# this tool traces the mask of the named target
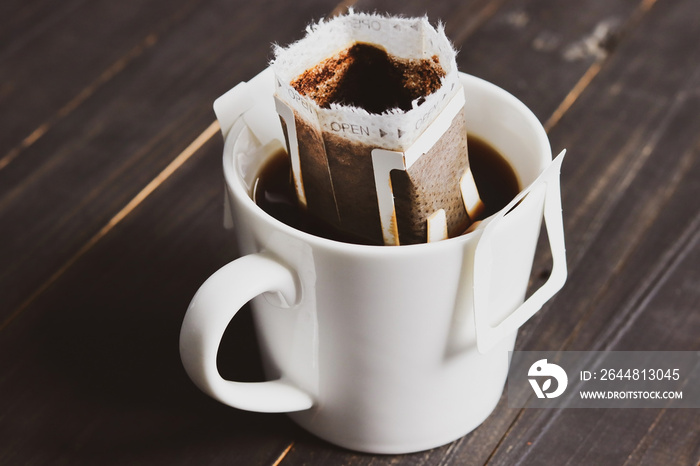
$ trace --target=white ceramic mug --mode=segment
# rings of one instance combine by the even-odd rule
[[[489,143],[509,160],[525,189],[504,209],[482,222],[476,230],[459,237],[433,243],[405,246],[368,246],[349,244],[316,237],[289,227],[263,212],[251,198],[252,182],[266,158],[285,144],[273,99],[274,79],[268,68],[251,81],[240,84],[216,101],[215,109],[225,137],[224,164],[228,204],[242,257],[221,268],[202,285],[189,306],[180,335],[180,352],[186,372],[204,392],[230,406],[259,412],[289,412],[293,420],[310,432],[340,446],[372,453],[403,453],[441,446],[475,429],[492,411],[501,397],[518,328],[565,284],[566,268],[559,186],[561,155],[553,161],[545,130],[526,106],[502,89],[470,75],[460,75],[465,88],[467,128]],[[224,380],[217,371],[216,356],[221,338],[233,315],[251,299],[268,382],[246,383]],[[524,302],[543,213],[552,251],[553,269],[548,281]]]

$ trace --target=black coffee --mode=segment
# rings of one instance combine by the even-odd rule
[[[369,244],[365,238],[359,238],[339,230],[313,215],[299,205],[296,195],[289,156],[283,149],[269,158],[259,173],[253,188],[253,199],[265,212],[282,222],[296,229],[318,236],[338,241],[359,244]],[[521,190],[516,174],[504,157],[489,144],[479,138],[469,135],[468,140],[468,148],[470,164],[477,187],[485,208],[481,218],[485,218],[497,212],[510,202]]]

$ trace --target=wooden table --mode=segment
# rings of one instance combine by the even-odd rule
[[[223,189],[221,170],[222,141],[210,106],[216,97],[265,68],[273,42],[284,44],[300,38],[307,23],[347,8],[353,1],[299,0],[295,2],[211,0],[85,1],[3,0],[0,17],[0,464],[193,464],[290,465],[305,464],[526,464],[697,465],[700,458],[700,411],[688,409],[512,409],[504,399],[482,426],[455,443],[426,452],[400,456],[372,456],[339,449],[303,432],[283,415],[249,413],[226,407],[206,397],[186,377],[178,356],[178,331],[189,300],[206,276],[237,256],[231,233],[222,229]],[[554,151],[569,150],[562,172],[563,205],[570,276],[565,288],[519,332],[518,350],[700,350],[700,18],[695,0],[526,0],[416,1],[358,0],[354,9],[428,16],[434,22],[441,18],[459,53],[459,69],[504,87],[528,105],[546,125]],[[249,314],[244,312],[227,334],[220,357],[238,352],[231,365],[220,362],[225,377],[258,381],[262,377]],[[533,289],[548,276],[549,258],[542,240],[533,273]]]

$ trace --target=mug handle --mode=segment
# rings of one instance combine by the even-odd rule
[[[261,382],[236,382],[223,379],[218,371],[216,361],[217,352],[226,327],[239,310],[251,299],[265,292],[279,292],[287,303],[295,303],[297,299],[297,286],[294,272],[264,252],[242,257],[222,267],[205,281],[194,296],[185,315],[180,334],[180,355],[187,374],[202,391],[225,404],[244,410],[263,412],[290,412],[308,409],[313,405],[313,397],[283,379]]]
[[[476,247],[474,258],[473,290],[476,337],[477,348],[480,353],[487,353],[506,336],[515,332],[530,318],[556,293],[563,287],[567,277],[567,269],[560,190],[560,172],[565,150],[557,156],[532,184],[522,191],[486,225]],[[489,321],[488,304],[491,282],[491,242],[492,236],[500,221],[512,208],[530,192],[543,186],[546,188],[543,213],[552,255],[552,271],[547,281],[499,324],[492,326]]]

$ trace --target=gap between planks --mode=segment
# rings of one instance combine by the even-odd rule
[[[63,275],[71,266],[94,246],[123,220],[187,161],[220,130],[219,121],[214,121],[191,143],[133,198],[52,275],[40,286],[11,314],[0,325],[1,332],[39,296]]]
[[[284,459],[294,446],[294,442],[292,441],[279,456],[271,466],[279,466]]]
[[[56,112],[42,123],[21,141],[7,152],[4,156],[0,156],[0,170],[7,166],[24,151],[31,146],[48,131],[82,104],[104,85],[127,67],[130,63],[156,44],[164,31],[184,17],[195,7],[195,3],[191,2],[167,18],[156,31],[148,34],[143,40],[105,69],[95,80],[90,83]]]
[[[0,324],[0,332],[6,328],[29,307],[29,305],[61,277],[74,263],[94,246],[166,180],[220,130],[219,122],[215,120],[184,150],[133,198],[73,255],[44,282],[4,320]],[[156,43],[158,39],[157,34],[151,33],[142,42],[105,70],[98,78],[64,106],[54,115],[36,129],[17,146],[0,159],[0,170],[12,161],[25,149],[32,145],[40,138],[58,121],[67,115],[84,102],[98,89],[126,67],[126,65]],[[346,13],[358,0],[341,0],[328,16],[335,16]]]
[[[658,280],[648,279],[645,284],[656,283],[651,289],[655,290],[660,287],[674,268],[670,263],[677,263],[682,259],[689,248],[694,245],[697,240],[697,227],[700,217],[696,217],[666,255],[662,265],[656,267],[651,275]],[[611,348],[638,317],[644,305],[655,294],[646,286],[637,288],[641,293],[627,305],[627,312],[623,313],[624,318],[619,318],[618,323],[601,338],[599,344],[607,344],[605,348]],[[545,129],[548,131],[557,124],[563,115],[573,104],[578,97],[599,72],[605,59],[604,58],[593,63],[545,124]],[[655,4],[656,0],[642,0],[637,9],[633,13],[626,29],[632,29],[650,9]],[[542,436],[558,418],[561,413],[558,412],[548,419],[532,443],[538,442]],[[649,427],[647,433],[652,432],[660,420],[667,412],[667,408],[663,408]],[[558,351],[565,351],[578,329],[575,329]],[[639,450],[647,437],[645,436],[640,441],[635,449],[630,455],[629,460],[635,452]],[[495,455],[502,442],[501,440],[486,462],[487,465]],[[513,427],[525,408],[522,408],[516,419],[509,428]]]
[[[139,44],[133,48],[125,55],[111,65],[103,72],[91,83],[83,89],[73,98],[69,101],[54,114],[40,125],[0,159],[0,171],[10,163],[26,149],[30,147],[57,123],[68,115],[83,103],[105,84],[125,68],[132,61],[143,54],[143,52],[150,48],[157,42],[158,38],[157,34],[151,33]]]

